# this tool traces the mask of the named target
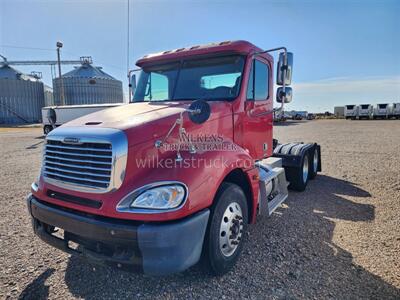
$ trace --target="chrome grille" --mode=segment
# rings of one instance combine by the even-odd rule
[[[112,143],[85,142],[77,144],[67,144],[59,140],[48,139],[45,148],[43,170],[43,175],[48,178],[66,183],[92,188],[108,189],[110,185],[112,175],[113,157]]]

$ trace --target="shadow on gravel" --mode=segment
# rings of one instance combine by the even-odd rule
[[[239,298],[282,299],[286,298],[351,299],[400,299],[400,293],[398,289],[362,267],[354,263],[352,254],[336,245],[333,239],[336,222],[343,220],[350,222],[370,222],[374,220],[374,206],[366,203],[370,194],[353,183],[322,175],[310,183],[305,193],[291,193],[287,203],[269,218],[260,219],[256,225],[249,227],[249,232],[244,250],[234,270],[222,277],[213,277],[203,271],[200,267],[196,266],[185,272],[167,277],[151,277],[123,272],[111,268],[95,266],[77,257],[70,257],[66,271],[65,282],[74,297],[91,299],[106,298],[223,298]],[[350,232],[345,238],[354,238],[354,243],[359,243],[357,233]],[[43,280],[38,279],[38,287],[43,288]],[[342,237],[335,236],[336,241]]]
[[[25,148],[28,150],[35,149],[36,149],[42,144],[43,144],[44,141],[42,139],[42,141],[35,143]]]
[[[359,203],[345,199],[343,196],[358,197],[362,198],[371,197],[370,193],[360,188],[355,184],[348,181],[335,178],[323,175],[319,175],[318,180],[314,182],[318,184],[317,191],[321,193],[322,199],[319,199],[313,203],[313,212],[324,216],[330,218],[345,220],[357,222],[362,221],[373,221],[375,217],[374,214],[374,206],[369,204]],[[312,193],[308,194],[307,192],[301,196],[314,196]]]
[[[54,273],[55,269],[51,268],[46,270],[31,283],[23,290],[19,297],[19,299],[33,299],[37,300],[44,299],[48,299],[49,291],[49,286],[45,285],[45,281]]]

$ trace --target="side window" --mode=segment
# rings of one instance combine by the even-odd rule
[[[266,100],[269,95],[269,69],[267,65],[258,60],[253,60],[252,68],[251,68],[248,85],[247,94],[247,100]]]
[[[239,76],[240,78],[241,72],[236,72],[238,73],[217,74],[213,75],[208,75],[202,76],[200,80],[200,84],[201,88],[210,89],[214,89],[220,87],[224,87],[233,88],[237,83]]]

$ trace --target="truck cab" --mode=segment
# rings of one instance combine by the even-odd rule
[[[388,119],[390,115],[390,107],[388,103],[383,103],[385,104],[377,104],[375,109],[374,112],[373,118],[376,119]]]
[[[397,118],[395,119],[400,119],[400,103],[393,103],[392,113],[392,117]]]
[[[362,104],[359,106],[358,113],[358,117],[360,120],[363,119],[372,119],[373,115],[373,106],[369,104]]]
[[[346,105],[345,108],[345,113],[344,111],[345,117],[346,119],[350,119],[355,120],[357,118],[358,106],[356,105]]]
[[[258,216],[269,216],[288,196],[288,189],[305,190],[308,180],[314,178],[321,169],[320,145],[299,143],[279,144],[273,137],[273,57],[268,53],[280,50],[277,74],[277,100],[282,106],[291,100],[292,91],[290,87],[293,56],[282,47],[265,51],[246,41],[234,41],[172,50],[145,56],[136,63],[142,69],[133,98],[130,104],[96,112],[69,122],[53,130],[47,135],[40,175],[32,185],[27,201],[35,233],[50,245],[74,255],[80,255],[92,261],[126,270],[140,271],[152,275],[163,275],[181,271],[197,263],[201,257],[212,272],[218,275],[228,272],[236,262],[244,246],[243,237],[249,224],[254,224]]]

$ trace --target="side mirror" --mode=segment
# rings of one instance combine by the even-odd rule
[[[205,101],[203,100],[197,100],[193,102],[192,103],[187,110],[189,113],[189,118],[193,123],[197,124],[201,124],[205,122],[209,119],[211,111],[210,105]]]
[[[292,88],[290,87],[285,87],[285,90],[283,90],[283,87],[279,87],[277,90],[276,95],[276,101],[279,103],[290,103],[292,100]]]
[[[127,102],[131,103],[133,101],[133,97],[136,89],[136,76],[135,74],[131,74],[133,75],[129,77],[129,101]]]
[[[285,60],[285,53],[280,53],[279,58],[277,69],[277,75],[276,84],[279,85],[283,85],[284,79],[283,80],[284,74],[284,70],[286,70],[285,79],[285,85],[289,85],[291,84],[293,65],[293,53],[287,51],[286,56],[286,63]]]
[[[131,77],[130,82],[130,86],[132,90],[132,94],[133,94],[136,88],[136,76],[134,73]]]
[[[49,121],[53,128],[55,128],[56,121],[57,119],[55,110],[53,108],[49,108],[47,112],[47,117]]]

